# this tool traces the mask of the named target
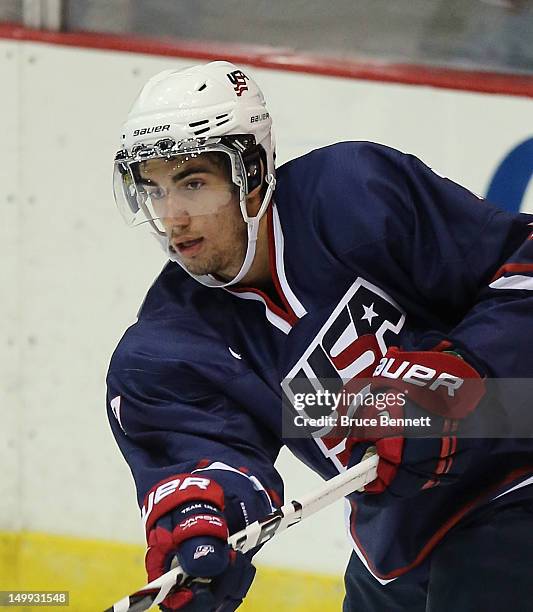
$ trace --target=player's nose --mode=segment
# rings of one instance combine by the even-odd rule
[[[189,213],[185,210],[181,210],[172,213],[172,214],[164,219],[165,225],[175,228],[183,229],[189,226],[191,221],[191,217]]]
[[[191,216],[189,211],[186,205],[186,201],[182,198],[172,196],[167,199],[165,214],[165,219],[169,226],[182,228],[186,227],[190,224]]]

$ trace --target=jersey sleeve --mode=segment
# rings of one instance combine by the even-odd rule
[[[448,329],[430,329],[418,339],[419,348],[430,349],[442,342],[448,343],[485,377],[487,393],[470,423],[470,430],[476,437],[485,432],[491,439],[492,453],[530,453],[533,448],[533,416],[530,405],[533,388],[533,326],[531,322],[533,311],[533,215],[513,214],[500,210],[447,179],[440,177],[415,157],[405,156],[402,160],[405,167],[413,220],[419,232],[426,232],[433,239],[434,251],[422,250],[422,256],[417,254],[415,246],[423,241],[419,234],[415,240],[411,261],[416,257],[416,264],[411,264],[415,287],[439,316],[449,319]]]
[[[208,374],[195,364],[176,360],[170,365],[147,355],[139,355],[129,342],[127,333],[112,359],[107,378],[107,403],[108,417],[114,437],[131,470],[136,486],[138,502],[141,507],[146,494],[158,482],[175,474],[204,472],[221,485],[225,493],[226,505],[232,502],[246,509],[244,513],[245,523],[252,522],[281,504],[283,493],[282,480],[273,466],[281,444],[272,431],[262,427],[244,405],[239,405],[208,379]],[[227,382],[236,393],[246,393],[249,380]]]
[[[410,200],[413,204],[413,216],[415,223],[421,222],[421,230],[433,236],[434,254],[424,250],[420,263],[412,266],[417,290],[442,313],[447,309],[454,308],[447,317],[451,322],[451,329],[444,334],[429,333],[421,340],[426,346],[433,343],[436,335],[446,335],[451,342],[469,354],[484,374],[497,378],[524,378],[533,376],[532,360],[533,327],[530,323],[533,309],[533,215],[513,215],[494,207],[453,182],[437,175],[415,157],[405,156],[402,160],[405,166]]]
[[[424,308],[426,321],[412,348],[428,350],[445,339],[487,378],[526,380],[533,377],[533,327],[531,320],[533,309],[533,215],[511,214],[496,207],[452,181],[437,174],[417,158],[379,145],[344,143],[326,163],[335,180],[328,180],[329,208],[322,202],[316,213],[324,235],[338,259],[360,271],[364,261],[370,276],[396,296],[409,313],[412,305]],[[523,421],[526,409],[524,385],[513,385],[510,380],[501,398],[510,419],[515,425]],[[337,221],[327,223],[326,215],[338,217]]]

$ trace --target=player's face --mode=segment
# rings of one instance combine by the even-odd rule
[[[229,178],[229,168],[215,155],[207,153],[191,158],[152,159],[142,163],[140,169],[141,178],[169,238],[170,246],[190,273],[198,275],[213,274],[225,279],[233,278],[241,268],[247,248],[247,229],[240,211],[238,191]]]

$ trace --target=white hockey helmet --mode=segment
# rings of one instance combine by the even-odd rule
[[[129,225],[149,222],[170,258],[187,270],[171,247],[167,236],[145,190],[140,188],[137,168],[141,162],[156,158],[193,157],[210,152],[224,153],[229,157],[232,181],[239,191],[240,210],[247,227],[248,245],[242,266],[236,277],[228,282],[222,282],[209,275],[190,275],[207,286],[227,286],[239,282],[249,270],[254,258],[260,218],[266,211],[275,187],[275,145],[271,126],[272,122],[261,91],[253,79],[235,65],[225,61],[217,61],[180,70],[166,70],[154,76],[146,83],[134,104],[122,129],[122,145],[115,157],[114,192],[118,208]],[[262,202],[258,213],[253,217],[248,216],[245,197],[262,182],[264,186]],[[263,177],[260,170],[260,158],[265,170]]]

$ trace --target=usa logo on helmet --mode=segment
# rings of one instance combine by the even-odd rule
[[[240,97],[244,91],[248,91],[248,86],[245,82],[249,79],[242,71],[237,70],[227,74],[227,76],[230,81],[234,86],[234,90],[237,96]]]

